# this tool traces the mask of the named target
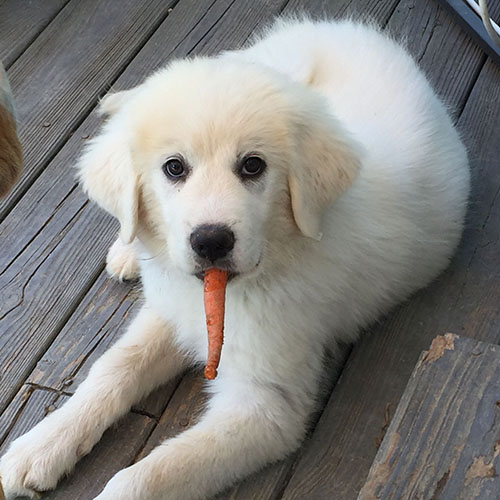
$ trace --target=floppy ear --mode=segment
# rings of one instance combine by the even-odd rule
[[[360,167],[360,157],[359,146],[349,139],[348,135],[335,121],[324,118],[317,117],[309,123],[302,123],[299,129],[299,136],[296,154],[296,160],[290,169],[288,178],[292,209],[295,221],[302,234],[313,239],[320,240],[322,236],[321,223],[323,212],[354,182]]]
[[[80,181],[85,192],[96,202],[120,221],[120,236],[124,242],[129,243],[134,239],[136,233],[138,221],[139,187],[139,178],[134,170],[129,145],[128,135],[120,117],[116,116],[111,118],[104,126],[99,135],[89,142],[80,159],[78,167]],[[104,98],[101,108],[105,113],[116,112],[121,104],[118,102],[122,94],[126,94],[130,91],[126,91]]]
[[[137,92],[137,88],[125,90],[123,91],[115,92],[108,94],[101,99],[99,105],[99,113],[105,115],[111,116],[117,113],[121,108],[124,103],[128,100]]]

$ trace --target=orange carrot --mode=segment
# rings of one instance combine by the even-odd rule
[[[217,368],[219,364],[223,342],[224,330],[225,294],[228,276],[228,272],[216,268],[212,268],[205,271],[204,278],[204,300],[208,338],[208,357],[205,372],[205,377],[210,380],[214,379],[217,375]]]

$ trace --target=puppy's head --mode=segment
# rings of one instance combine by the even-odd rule
[[[122,238],[128,242],[137,235],[174,265],[188,273],[201,276],[205,268],[217,266],[242,275],[253,274],[266,259],[266,249],[272,241],[306,237],[317,239],[321,238],[321,220],[324,210],[354,181],[360,163],[355,148],[341,127],[331,116],[323,99],[312,91],[264,68],[241,64],[221,58],[176,62],[152,76],[137,88],[109,96],[102,101],[102,110],[111,116],[100,135],[90,143],[80,162],[80,176],[84,187],[93,199],[119,219]]]

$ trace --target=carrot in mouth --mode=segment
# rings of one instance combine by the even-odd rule
[[[204,300],[206,319],[208,338],[208,356],[204,374],[207,379],[212,380],[216,378],[217,374],[217,370],[220,360],[224,334],[225,293],[228,277],[228,272],[217,268],[212,268],[205,271],[204,278]]]

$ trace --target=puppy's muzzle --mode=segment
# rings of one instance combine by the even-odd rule
[[[234,246],[235,242],[235,237],[233,232],[226,225],[200,225],[190,234],[190,243],[192,248],[198,256],[207,261],[213,263],[226,257],[230,253]]]

